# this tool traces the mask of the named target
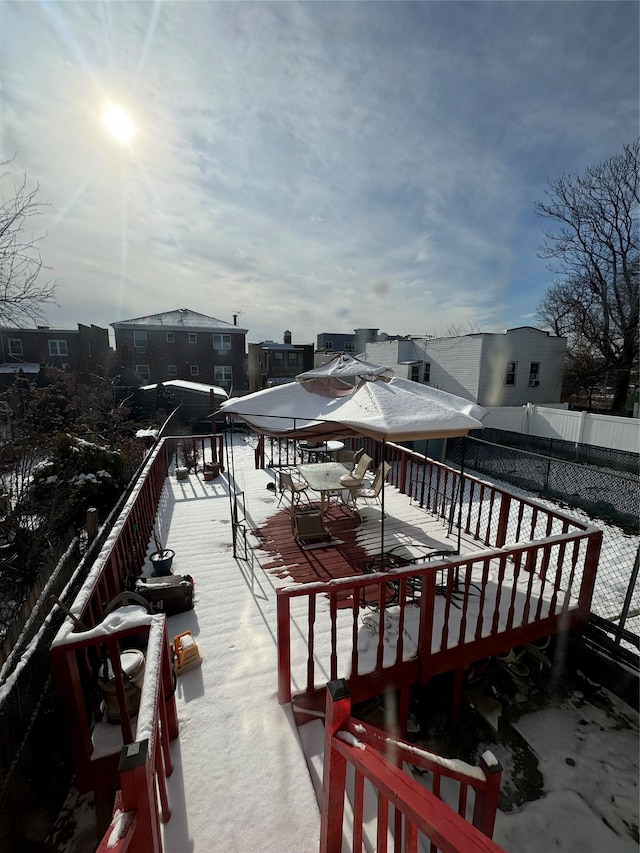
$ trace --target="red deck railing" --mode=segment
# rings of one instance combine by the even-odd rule
[[[472,662],[559,632],[585,628],[588,618],[603,533],[555,511],[516,496],[394,445],[386,447],[387,458],[393,459],[393,482],[431,513],[445,520],[458,513],[461,532],[483,549],[471,555],[379,573],[277,590],[279,699],[282,703],[292,700],[292,682],[297,685],[297,694],[311,696],[318,687],[315,670],[320,666],[330,679],[347,678],[355,700],[360,702],[388,688],[400,688],[450,670],[456,672],[455,707],[458,703],[463,672]],[[362,602],[377,601],[377,612],[369,617],[368,628],[376,631],[375,663],[363,671],[358,643],[361,632]],[[306,651],[305,659],[292,659],[291,633],[292,621]],[[392,612],[397,629],[395,644],[389,640],[386,612]],[[414,637],[415,648],[405,649],[407,631]],[[457,496],[461,487],[465,494],[461,509]],[[344,597],[351,598],[352,608],[344,609]]]
[[[59,634],[51,651],[51,660],[60,700],[65,716],[78,788],[82,792],[94,790],[99,824],[111,813],[114,791],[120,784],[119,764],[121,749],[113,746],[114,732],[119,730],[121,743],[124,747],[148,740],[148,771],[157,781],[164,814],[168,813],[164,777],[172,772],[168,743],[178,735],[178,723],[174,692],[174,679],[164,614],[154,616],[140,612],[122,619],[117,613],[108,615],[100,627],[88,632]],[[122,672],[121,653],[126,648],[144,648],[145,664],[136,723],[131,716],[130,679]],[[106,669],[110,677],[110,690],[114,704],[113,722],[107,722],[103,698],[96,688],[100,673]],[[101,732],[108,730],[108,735],[103,742]]]
[[[119,781],[111,823],[98,848],[98,853],[105,853],[114,849],[124,853],[129,850],[133,853],[156,853],[163,850],[160,831],[160,820],[167,821],[170,816],[166,779],[172,772],[169,744],[170,734],[177,735],[177,721],[172,714],[168,714],[165,698],[165,680],[162,676],[165,663],[167,643],[165,616],[154,616],[147,645],[145,677],[141,694],[135,741],[128,743],[120,752],[118,769]]]
[[[352,811],[351,851],[361,853],[366,837],[379,853],[392,849],[397,853],[417,853],[420,834],[430,842],[430,853],[440,850],[449,853],[499,853],[502,849],[491,840],[497,810],[502,768],[491,753],[485,753],[478,768],[458,761],[450,761],[429,753],[351,717],[351,698],[345,681],[334,681],[327,684],[326,703],[320,853],[340,853],[343,847],[345,805],[349,799]],[[405,762],[433,775],[430,792],[402,768]],[[442,801],[444,778],[458,785],[457,811]]]
[[[138,621],[128,615],[125,628],[109,628],[108,606],[125,588],[125,579],[141,574],[169,467],[181,437],[168,437],[161,440],[152,452],[79,593],[69,609],[70,613],[57,636],[50,653],[56,685],[65,716],[78,787],[81,792],[95,790],[99,825],[104,825],[112,814],[114,790],[121,786],[125,804],[131,801],[129,783],[119,775],[119,748],[103,750],[96,746],[95,739],[105,715],[104,703],[96,690],[98,673],[107,660],[113,674],[120,717],[119,724],[110,723],[112,730],[119,725],[122,745],[134,745],[142,740],[140,719],[135,732],[128,710],[120,656],[123,644],[137,644],[149,657],[149,616],[141,615]],[[155,723],[145,724],[149,742],[144,772],[157,779],[163,814],[168,814],[168,806],[164,799],[164,767],[170,772],[168,741],[178,736],[178,725],[173,691],[174,678],[167,635],[163,627],[161,664],[150,684],[146,665],[142,691],[157,691],[149,701],[155,715]],[[198,450],[201,461],[218,462],[223,469],[224,435],[188,437]],[[141,811],[152,815],[155,806],[149,802]],[[147,818],[138,817],[137,824],[147,827]],[[164,757],[161,763],[158,751],[161,742]],[[157,736],[158,719],[162,736]],[[133,788],[139,792],[139,785],[136,781]]]

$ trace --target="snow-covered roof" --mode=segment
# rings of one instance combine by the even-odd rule
[[[165,312],[158,313],[141,317],[113,322],[110,324],[114,329],[119,328],[143,326],[150,328],[204,330],[209,331],[222,330],[226,333],[241,333],[245,334],[247,330],[221,320],[184,308]]]
[[[261,345],[262,349],[269,350],[301,351],[303,350],[303,345],[297,345],[291,344],[272,341],[262,341],[260,345]]]
[[[40,372],[41,368],[40,363],[0,363],[0,374],[12,374],[21,371],[26,374],[35,374]]]
[[[185,380],[170,380],[160,383],[146,385],[140,388],[141,391],[151,391],[157,389],[159,384],[164,387],[179,390],[189,391],[206,394],[213,390],[215,395],[226,399],[228,396],[227,392],[221,387],[202,383],[198,383]]]

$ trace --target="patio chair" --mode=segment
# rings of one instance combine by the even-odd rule
[[[309,510],[307,511],[294,511],[292,515],[292,533],[297,542],[303,547],[330,541],[332,537],[324,522],[323,516],[320,510]]]
[[[282,471],[279,473],[281,493],[277,506],[279,506],[283,498],[288,491],[291,507],[298,504],[301,496],[308,488],[308,484],[294,479],[289,473]],[[305,498],[308,500],[308,495],[305,494]]]
[[[359,458],[355,467],[352,472],[352,476],[356,479],[362,480],[372,461],[372,457],[365,453],[362,453]]]
[[[353,496],[357,502],[361,500],[375,502],[381,504],[380,497],[384,482],[391,470],[391,465],[386,462],[380,464],[376,470],[376,473],[371,487],[366,489],[361,489]]]
[[[336,461],[341,463],[345,465],[350,468],[354,467],[356,463],[355,457],[357,452],[349,449],[344,448],[336,452]]]

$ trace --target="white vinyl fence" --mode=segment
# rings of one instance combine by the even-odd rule
[[[606,414],[593,414],[585,412],[570,411],[564,408],[544,407],[530,404],[520,407],[489,408],[489,413],[483,420],[484,426],[504,430],[608,448],[638,453],[640,452],[640,422],[637,418],[622,417]]]

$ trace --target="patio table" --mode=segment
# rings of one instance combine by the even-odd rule
[[[319,492],[320,496],[321,511],[324,515],[327,507],[330,494],[354,488],[353,485],[347,487],[340,479],[351,472],[350,467],[337,462],[319,463],[300,464],[296,468],[311,490]]]
[[[328,460],[334,459],[336,453],[344,448],[344,442],[336,440],[329,440],[315,445],[311,444],[304,440],[300,440],[298,444],[300,450],[303,456],[306,452],[309,463],[314,456],[316,459],[321,458]]]

